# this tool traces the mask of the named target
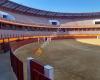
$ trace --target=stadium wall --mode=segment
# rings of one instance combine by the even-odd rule
[[[80,18],[82,17],[73,19],[69,19],[65,18],[67,19],[63,18],[65,19],[61,18],[52,18],[54,17],[49,18],[45,17],[42,17],[38,16],[40,17],[34,16],[30,16],[26,15],[13,12],[9,11],[1,10],[0,11],[3,11],[8,13],[15,17],[16,21],[20,22],[29,23],[42,24],[50,25],[49,19],[50,20],[58,20],[60,22],[61,26],[67,27],[74,26],[87,26],[87,25],[91,26],[95,26],[94,21],[95,20],[99,18]],[[98,25],[99,25],[99,24],[98,23]]]

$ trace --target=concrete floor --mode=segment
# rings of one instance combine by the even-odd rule
[[[16,78],[11,68],[10,63],[10,58],[9,53],[0,53],[0,80],[16,80]]]

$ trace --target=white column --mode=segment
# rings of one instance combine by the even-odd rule
[[[51,37],[49,38],[50,40],[51,43]]]
[[[40,38],[38,36],[38,44],[40,42]]]
[[[51,42],[51,37],[48,37],[47,40],[47,42]]]
[[[44,37],[44,43],[46,38],[47,37]]]
[[[31,77],[30,70],[30,61],[34,59],[35,58],[30,57],[28,58],[27,59],[27,80],[31,80],[31,78],[30,75]]]
[[[52,66],[46,65],[45,67],[44,65],[44,70],[45,76],[51,79],[52,80],[54,80],[54,68]]]
[[[97,36],[97,39],[99,39],[99,36]]]

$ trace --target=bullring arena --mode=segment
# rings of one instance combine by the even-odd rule
[[[8,77],[9,80],[96,80],[100,80],[100,28],[100,12],[86,13],[65,13],[53,12],[42,10],[40,10],[21,5],[21,4],[16,3],[9,0],[1,0],[0,3],[0,54],[0,60],[5,61],[2,56],[3,55],[7,54],[9,58],[7,62],[10,65],[6,65],[4,66],[0,65],[0,66],[2,70],[0,73],[1,80],[2,80],[9,74],[13,74],[14,78],[14,79],[12,77]],[[7,70],[9,66],[9,70],[5,71],[6,68]],[[3,76],[2,72],[5,74]],[[12,73],[7,73],[10,72]]]

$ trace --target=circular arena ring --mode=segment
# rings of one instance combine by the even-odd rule
[[[86,41],[90,42],[91,41],[88,39],[84,39],[84,44],[82,41],[81,43],[82,39],[78,40],[74,39],[66,39],[62,40],[52,40],[45,46],[41,48],[39,47],[44,44],[43,43],[43,42],[34,42],[23,46],[16,50],[15,54],[24,64],[24,66],[26,66],[27,61],[27,57],[31,57],[30,56],[42,63],[44,64],[48,64],[54,67],[54,80],[100,80],[100,50],[100,46],[96,45],[94,45],[95,43],[93,42],[96,42],[98,40],[98,44],[100,44],[100,40],[99,39],[93,39],[92,38],[91,43],[92,41],[94,44],[90,44],[85,43],[85,40]],[[24,68],[24,72],[26,76],[27,71],[25,67]],[[39,50],[36,54],[36,49]],[[38,53],[42,53],[40,54],[38,56]],[[27,79],[27,76],[26,77]]]

